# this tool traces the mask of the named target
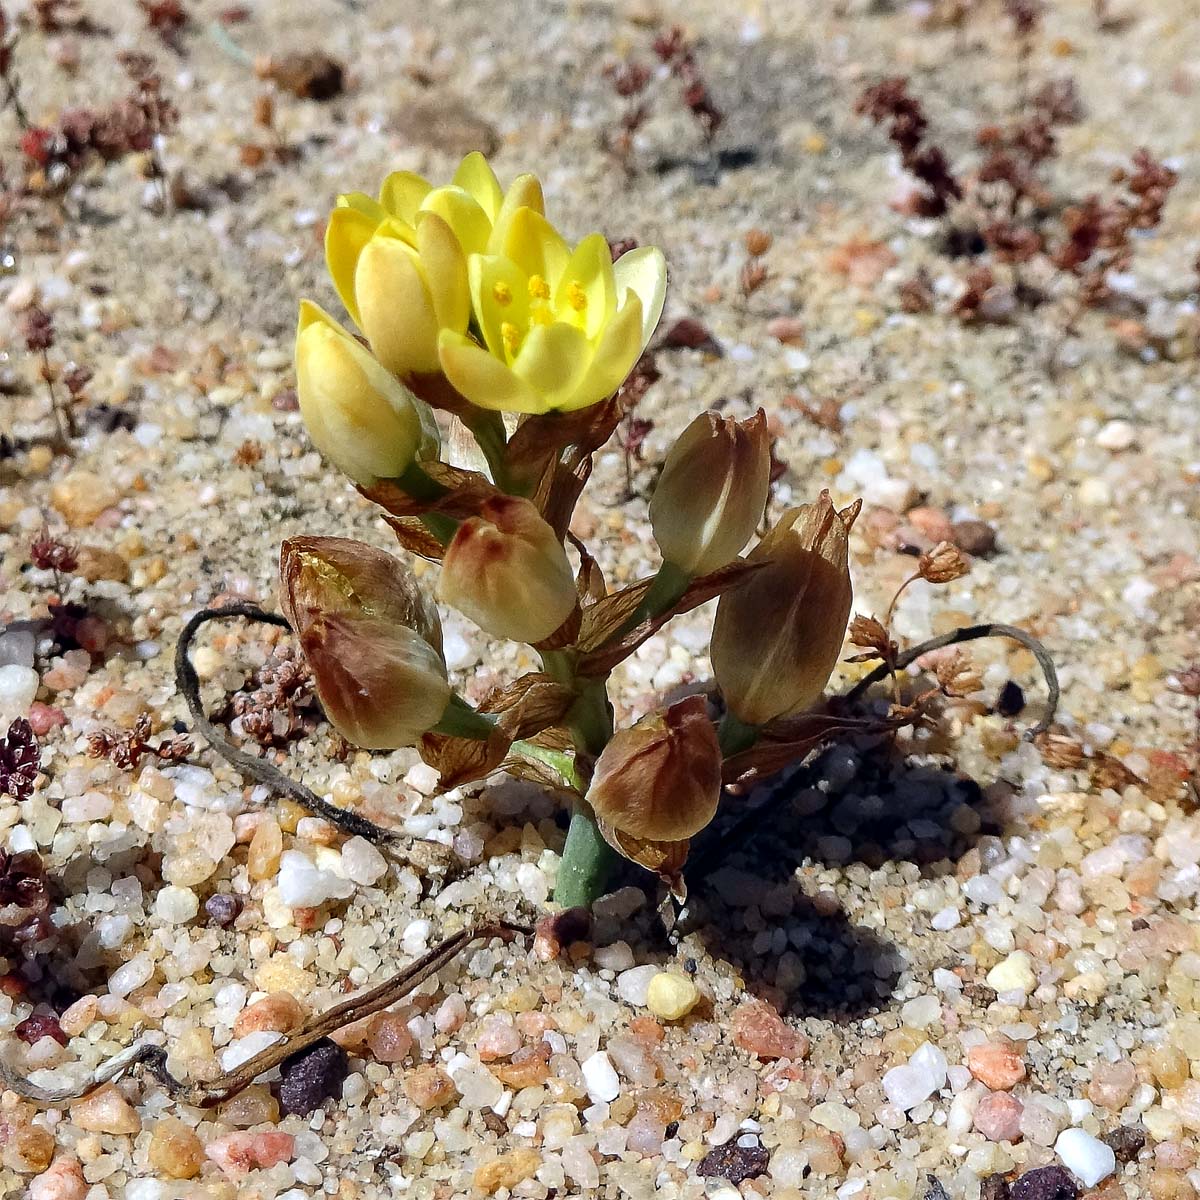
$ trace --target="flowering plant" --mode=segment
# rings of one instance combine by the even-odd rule
[[[376,200],[358,192],[340,197],[328,224],[326,250],[330,275],[361,340],[309,300],[302,303],[295,349],[300,407],[313,442],[384,514],[402,549],[441,564],[436,594],[493,636],[529,643],[542,665],[472,707],[452,690],[442,655],[438,610],[398,558],[343,538],[299,537],[284,543],[280,564],[286,611],[312,669],[329,720],[352,742],[371,749],[415,745],[448,789],[504,770],[567,793],[574,806],[555,897],[563,905],[587,904],[603,890],[615,851],[655,872],[679,894],[689,840],[713,818],[723,784],[777,768],[809,751],[837,724],[809,711],[821,696],[844,640],[851,602],[847,543],[858,505],[836,512],[828,496],[785,513],[745,559],[739,557],[765,518],[771,451],[763,412],[741,421],[703,412],[690,423],[669,452],[649,510],[663,562],[655,576],[612,591],[590,551],[568,529],[597,450],[607,442],[629,406],[621,387],[649,342],[663,309],[667,267],[658,248],[635,248],[615,259],[600,233],[571,247],[546,217],[539,181],[523,174],[504,191],[483,156],[472,153],[445,187],[401,171],[386,178]],[[689,697],[616,731],[606,683],[613,669],[674,616],[719,596],[711,657],[725,712],[716,725],[703,698]],[[480,451],[478,470],[444,461],[438,414],[469,429]]]

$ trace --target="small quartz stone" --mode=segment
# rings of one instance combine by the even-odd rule
[[[383,1012],[378,1015],[371,1024],[367,1036],[367,1045],[371,1054],[376,1061],[384,1063],[400,1063],[408,1057],[414,1042],[413,1036],[403,1015],[395,1012]]]
[[[89,1190],[89,1186],[84,1177],[83,1170],[77,1158],[63,1156],[54,1160],[48,1169],[31,1181],[28,1190],[28,1200],[85,1200]]]
[[[375,846],[361,836],[355,836],[348,840],[342,848],[342,865],[348,878],[353,882],[365,886],[372,886],[387,873],[387,861]]]
[[[509,1057],[521,1048],[522,1040],[520,1034],[511,1022],[497,1015],[486,1017],[474,1044],[482,1062],[487,1062]]]
[[[262,1131],[256,1132],[234,1132],[208,1142],[205,1148],[206,1156],[217,1164],[226,1175],[233,1179],[240,1179],[254,1169],[264,1169],[291,1161],[295,1154],[295,1136],[281,1131]]]
[[[731,1021],[733,1042],[738,1046],[765,1059],[780,1059],[799,1060],[806,1057],[809,1047],[808,1038],[787,1024],[771,1005],[756,999],[744,1001],[734,1012]]]
[[[530,1147],[521,1147],[508,1152],[476,1169],[473,1180],[475,1186],[489,1196],[502,1188],[510,1190],[535,1174],[541,1165],[541,1155]]]
[[[1080,1128],[1070,1128],[1061,1133],[1055,1144],[1055,1152],[1066,1167],[1088,1187],[1093,1187],[1116,1171],[1116,1157],[1113,1148]]]
[[[283,836],[278,822],[269,814],[257,826],[251,839],[247,856],[247,873],[252,880],[258,881],[273,878],[278,871],[283,850]]]
[[[449,1062],[447,1069],[459,1093],[464,1107],[475,1110],[493,1109],[500,1101],[504,1091],[503,1086],[481,1062],[461,1053]]]
[[[699,1001],[700,995],[696,985],[689,977],[672,972],[659,972],[650,982],[647,992],[647,1004],[651,1012],[661,1020],[676,1021],[687,1015]]]
[[[616,986],[619,997],[628,1004],[641,1008],[646,1006],[650,983],[660,972],[659,967],[652,965],[643,965],[621,972],[616,978]]]
[[[189,1179],[199,1174],[205,1156],[201,1141],[191,1126],[174,1117],[164,1117],[157,1122],[154,1128],[148,1152],[150,1165],[157,1171],[172,1179]]]
[[[280,1067],[281,1078],[276,1092],[282,1113],[307,1116],[331,1098],[340,1096],[342,1085],[349,1071],[348,1059],[344,1050],[329,1039],[324,1038],[284,1060]]]
[[[297,850],[287,850],[281,855],[278,879],[279,894],[284,904],[291,908],[306,907],[318,907],[332,899],[345,899],[354,893],[354,884],[329,870],[318,869],[305,854]]]
[[[589,1098],[595,1103],[611,1102],[619,1096],[621,1090],[619,1078],[607,1053],[598,1050],[581,1064],[584,1083]]]
[[[188,888],[167,885],[160,889],[155,899],[155,914],[161,919],[171,924],[183,924],[193,919],[199,910],[199,901],[195,892]]]
[[[1029,993],[1036,988],[1037,980],[1033,971],[1029,955],[1023,951],[1014,951],[992,969],[986,977],[987,984],[999,993],[1018,991]]]
[[[1020,1054],[1009,1042],[988,1042],[971,1048],[967,1057],[967,1065],[972,1075],[990,1089],[994,1091],[1008,1091],[1026,1077],[1026,1070]]]
[[[1122,1163],[1135,1161],[1146,1142],[1146,1131],[1138,1126],[1123,1125],[1115,1128],[1104,1136],[1103,1141],[1112,1148],[1117,1161]]]
[[[889,1070],[884,1076],[882,1082],[883,1090],[889,1101],[899,1109],[906,1112],[926,1100],[946,1085],[948,1066],[944,1053],[930,1043],[923,1043],[912,1056],[907,1063]]]
[[[234,1036],[240,1038],[255,1032],[268,1031],[286,1033],[298,1028],[304,1019],[305,1013],[299,1001],[288,992],[275,992],[253,1003],[238,1014],[233,1027]]]
[[[1023,1109],[1022,1103],[1005,1092],[994,1092],[983,1097],[977,1106],[974,1117],[974,1128],[991,1142],[1015,1142],[1021,1137],[1021,1117]]]
[[[407,1097],[423,1111],[443,1107],[451,1101],[457,1093],[454,1081],[439,1067],[431,1065],[422,1065],[407,1073],[403,1081],[403,1089]]]
[[[115,1085],[107,1083],[70,1107],[71,1120],[82,1129],[98,1133],[131,1135],[140,1131],[141,1123],[136,1111]]]
[[[1087,1092],[1088,1097],[1095,1105],[1117,1113],[1128,1103],[1137,1083],[1137,1075],[1135,1065],[1130,1060],[1120,1060],[1114,1063],[1098,1062],[1093,1069]]]

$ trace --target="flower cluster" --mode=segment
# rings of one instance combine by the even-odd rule
[[[663,564],[653,578],[611,590],[592,554],[566,531],[593,461],[626,412],[620,389],[656,329],[665,296],[665,260],[655,247],[634,248],[616,258],[599,232],[571,246],[547,219],[539,180],[523,174],[504,191],[483,156],[471,154],[444,187],[403,171],[387,176],[376,200],[357,192],[340,197],[327,225],[326,252],[332,282],[361,339],[312,302],[303,301],[295,348],[300,409],[316,447],[380,507],[403,549],[441,565],[435,594],[493,636],[529,643],[542,664],[473,707],[453,691],[442,653],[439,612],[398,558],[352,539],[301,536],[285,543],[280,562],[285,611],[312,670],[315,689],[329,719],[347,739],[368,749],[415,745],[449,788],[502,769],[570,794],[574,808],[556,898],[567,904],[591,901],[606,881],[605,843],[678,887],[689,841],[715,814],[723,785],[807,753],[825,728],[813,713],[841,649],[849,613],[848,537],[858,506],[837,512],[828,495],[783,514],[745,559],[740,556],[766,517],[771,463],[766,419],[761,410],[744,421],[704,412],[689,424],[667,455],[649,510]],[[719,596],[711,655],[724,715],[717,724],[706,700],[693,696],[618,732],[605,686],[611,671],[672,617]],[[478,445],[477,470],[442,460],[441,428],[460,421]]]

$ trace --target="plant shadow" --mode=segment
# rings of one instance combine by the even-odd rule
[[[803,766],[741,798],[728,798],[718,819],[698,842],[687,866],[688,904],[681,931],[695,935],[714,958],[736,965],[751,990],[790,1014],[848,1023],[886,1008],[905,964],[897,947],[881,931],[851,923],[832,889],[818,887],[816,877],[822,867],[875,870],[890,862],[911,862],[929,877],[953,872],[955,863],[983,837],[1001,830],[990,815],[990,798],[975,780],[946,766],[910,764],[888,739],[868,747],[835,744]]]

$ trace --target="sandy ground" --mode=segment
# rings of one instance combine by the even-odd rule
[[[0,1034],[37,1012],[58,1012],[70,1040],[8,1045],[13,1063],[66,1080],[142,1037],[168,1045],[179,1073],[203,1076],[236,1059],[247,1004],[281,990],[316,1011],[481,916],[535,916],[552,887],[565,826],[549,797],[509,784],[439,800],[412,755],[337,757],[326,726],[289,747],[285,764],[312,787],[409,834],[414,862],[361,868],[348,896],[309,910],[283,905],[273,861],[247,860],[266,797],[200,747],[185,765],[125,769],[88,757],[86,735],[150,714],[158,730],[187,715],[170,671],[174,638],[190,613],[221,596],[276,604],[277,545],[300,531],[389,539],[372,509],[320,463],[289,403],[291,335],[301,295],[334,305],[319,242],[332,197],[406,167],[443,179],[468,149],[491,148],[501,179],[536,169],[561,226],[662,245],[672,270],[665,327],[684,315],[703,321],[723,351],[667,350],[641,414],[654,420],[629,500],[620,453],[603,454],[580,514],[612,578],[634,579],[655,562],[644,499],[670,439],[706,404],[771,412],[785,464],[776,506],[829,489],[869,506],[853,545],[858,612],[879,613],[914,564],[885,533],[921,540],[950,521],[985,520],[998,542],[959,583],[908,589],[894,628],[911,640],[984,618],[1021,624],[1046,641],[1064,681],[1058,731],[1091,758],[1068,766],[1019,739],[1045,694],[1027,652],[995,642],[977,651],[986,690],[895,751],[839,746],[785,786],[751,842],[699,844],[689,914],[669,938],[643,878],[602,904],[592,942],[547,965],[519,945],[479,949],[423,992],[373,1044],[353,1046],[341,1094],[308,1117],[282,1116],[265,1088],[216,1113],[173,1105],[153,1083],[128,1079],[88,1107],[45,1111],[0,1095],[0,1195],[139,1200],[247,1196],[705,1196],[760,1196],[977,1200],[983,1181],[1052,1164],[1086,1170],[1059,1133],[1077,1127],[1086,1153],[1120,1126],[1144,1130],[1145,1147],[1089,1187],[1054,1193],[1045,1174],[1013,1196],[1194,1197],[1199,1179],[1200,825],[1180,780],[1197,753],[1196,703],[1170,685],[1200,654],[1200,443],[1195,372],[1200,193],[1196,186],[1200,29],[1188,0],[1111,4],[1118,25],[1102,30],[1085,0],[1051,3],[1025,70],[1033,81],[1073,75],[1086,109],[1047,175],[1057,196],[1106,189],[1112,169],[1143,144],[1181,173],[1160,228],[1141,240],[1125,289],[1145,304],[1068,321],[1068,291],[1001,324],[966,325],[946,313],[966,268],[940,254],[934,231],[891,208],[902,178],[882,135],[852,111],[860,89],[886,73],[908,73],[952,159],[971,161],[974,128],[1012,112],[1022,72],[1007,21],[986,3],[959,30],[928,24],[916,6],[857,3],[528,4],[257,3],[219,39],[209,29],[227,4],[196,0],[176,53],[122,0],[93,2],[93,30],[23,34],[15,54],[31,118],[125,94],[118,49],[152,52],[181,115],[160,156],[203,207],[159,213],[135,158],[90,168],[63,199],[27,198],[0,231],[0,429],[16,441],[0,472],[0,662],[33,666],[52,729],[42,737],[43,781],[33,799],[0,807],[11,848],[38,847],[61,886],[53,938],[0,989]],[[649,65],[654,28],[683,20],[726,124],[708,147],[669,79],[656,79],[627,165],[603,148],[625,108],[602,71],[627,52]],[[708,676],[705,610],[650,641],[613,681],[620,719],[640,715],[671,687]],[[90,654],[15,634],[12,624],[46,617],[54,577],[27,564],[42,524],[86,549],[91,580],[72,578],[67,595],[99,617]],[[16,329],[35,300],[54,317],[52,360],[94,369],[70,454],[52,453],[45,393]],[[229,43],[252,55],[321,48],[349,66],[346,94],[324,104],[272,91]],[[468,696],[529,664],[447,613],[447,657]],[[265,659],[271,639],[233,625],[205,642],[199,663],[210,705]],[[703,999],[685,1019],[658,1023],[645,1005],[651,964],[693,977]],[[352,859],[323,828],[284,810],[283,847],[345,876]],[[771,233],[764,284],[747,297],[738,286],[750,228]],[[902,312],[898,290],[927,266],[941,312]],[[773,1048],[746,1028],[757,995],[786,1014]],[[273,95],[284,164],[253,115],[257,96]],[[1030,700],[1015,723],[990,709],[1009,678]],[[217,892],[245,903],[232,928],[219,927],[203,906]],[[22,172],[11,111],[0,117],[9,184]],[[434,1063],[454,1079],[443,1097],[421,1091]],[[787,345],[767,329],[777,316],[800,323]],[[804,412],[826,400],[839,415],[826,429]],[[6,719],[29,707],[25,692],[0,696]],[[65,41],[79,52],[74,74],[54,65]],[[268,148],[262,164],[245,166],[246,144]]]

